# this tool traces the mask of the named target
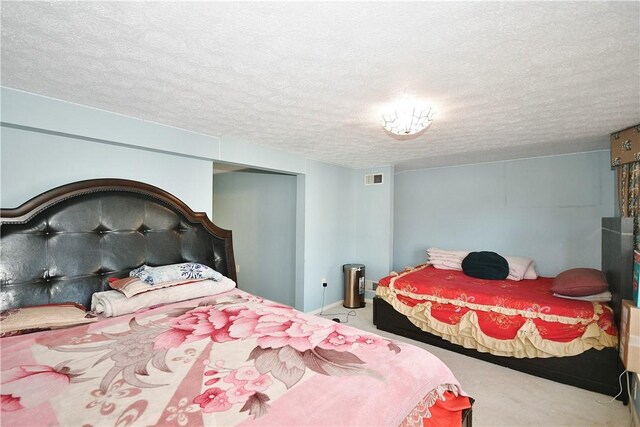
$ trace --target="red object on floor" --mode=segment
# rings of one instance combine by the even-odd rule
[[[430,408],[431,416],[432,417],[423,419],[423,427],[459,427],[462,423],[462,411],[471,407],[471,402],[468,396],[456,396],[452,393],[448,391],[444,393],[445,401],[437,400],[435,404]]]

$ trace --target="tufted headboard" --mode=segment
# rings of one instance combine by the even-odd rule
[[[144,264],[152,266],[190,261],[205,264],[236,281],[236,274],[231,231],[222,229],[213,224],[204,213],[196,213],[173,195],[156,187],[139,182],[119,179],[97,179],[77,182],[55,188],[31,199],[19,207],[0,210],[0,310],[34,305],[72,301],[89,307],[93,292],[108,290],[108,277],[125,277],[131,269]]]

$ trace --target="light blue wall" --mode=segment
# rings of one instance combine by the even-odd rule
[[[393,253],[393,206],[394,170],[392,166],[375,167],[356,171],[356,248],[357,262],[364,264],[366,268],[365,272],[367,280],[377,281],[381,278],[387,276],[392,269]],[[364,185],[365,175],[383,173],[383,183],[378,185]]]
[[[251,293],[288,305],[294,306],[296,239],[296,176],[267,173],[243,172],[228,172],[214,174],[213,195],[213,221],[219,226],[233,230],[234,251],[236,263],[240,268],[238,274],[238,281],[240,288]]]
[[[221,140],[220,145],[220,152],[218,158],[228,163],[235,163],[245,165],[249,165],[258,168],[276,171],[283,171],[288,173],[301,174],[306,172],[305,162],[305,158],[300,155],[273,149],[266,146],[238,141]]]
[[[3,87],[1,91],[2,123],[67,134],[77,138],[86,138],[112,144],[128,145],[137,149],[142,148],[155,151],[163,151],[173,155],[178,154],[207,159],[219,157],[220,143],[218,138],[146,121],[85,106],[65,102],[55,99]]]
[[[1,88],[0,199],[2,207],[14,207],[48,189],[77,180],[104,177],[125,178],[143,181],[168,190],[196,210],[205,212],[211,217],[213,203],[212,162],[216,160],[298,174],[296,220],[298,232],[296,236],[296,307],[309,311],[321,306],[321,279],[326,278],[329,282],[326,305],[342,299],[342,264],[355,261],[355,187],[353,170],[306,159],[302,156],[243,142],[225,140],[16,90]]]
[[[290,153],[255,144],[237,141],[228,140],[142,120],[114,113],[0,86],[3,125],[23,127],[55,133],[67,134],[74,138],[166,153],[174,156],[181,155],[209,160],[216,160],[293,173],[305,173],[305,156]]]
[[[534,259],[541,274],[552,276],[570,267],[601,267],[601,218],[614,215],[615,174],[609,168],[609,152],[596,152],[454,167],[426,169],[398,173],[395,177],[394,220],[394,269],[425,262],[424,249],[433,246],[449,249],[470,250],[488,250],[507,255],[524,256]]]
[[[297,174],[295,306],[307,311],[319,308],[322,300],[322,278],[328,281],[325,305],[342,299],[342,264],[362,261],[367,267],[367,279],[377,280],[388,272],[390,263],[394,269],[424,261],[423,250],[429,246],[491,250],[534,258],[544,274],[552,275],[565,268],[579,265],[600,266],[600,217],[614,215],[614,173],[608,168],[608,154],[604,152],[447,168],[429,169],[392,174],[391,167],[353,170],[308,159],[301,156],[243,142],[228,141],[2,87],[2,141],[0,147],[0,202],[3,207],[16,206],[47,189],[76,180],[103,177],[119,177],[144,181],[168,190],[197,210],[212,214],[212,161],[220,160]],[[383,171],[388,179],[383,186],[363,187],[363,174]]]
[[[343,279],[342,268],[343,264],[358,262],[356,258],[356,229],[355,225],[356,211],[356,190],[355,185],[356,171],[311,160],[307,160],[306,166],[304,244],[305,269],[304,310],[308,311],[320,308],[322,297],[322,278],[326,279],[328,284],[326,291],[325,305],[343,299]]]
[[[0,150],[0,202],[3,207],[14,207],[51,188],[79,180],[108,177],[132,179],[158,186],[179,197],[193,209],[212,214],[212,162],[204,157],[218,151],[218,139],[195,133],[152,123],[27,93],[3,88],[1,94],[2,120]]]
[[[296,254],[295,297],[295,308],[299,310],[304,310],[306,286],[305,285],[305,266],[306,262],[305,255],[305,232],[306,212],[305,210],[307,198],[306,197],[306,176],[300,173],[297,177],[296,212]]]

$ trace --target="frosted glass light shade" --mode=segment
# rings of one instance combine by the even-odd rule
[[[398,105],[389,109],[386,113],[382,114],[383,126],[386,130],[396,135],[404,136],[407,135],[413,135],[422,131],[428,127],[432,123],[435,110],[429,106],[407,105]]]

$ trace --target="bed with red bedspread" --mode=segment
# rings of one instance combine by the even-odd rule
[[[459,271],[437,269],[429,265],[422,265],[398,275],[382,278],[376,294],[410,319],[418,327],[459,345],[500,356],[518,357],[553,357],[574,356],[592,348],[600,349],[617,346],[617,332],[611,308],[602,303],[564,299],[552,295],[552,278],[543,277],[533,280],[514,281],[510,280],[487,280],[470,277]]]
[[[402,335],[477,358],[549,379],[614,396],[618,392],[617,376],[622,370],[617,354],[617,331],[613,311],[607,304],[565,299],[553,296],[552,287],[553,278],[542,277],[534,280],[486,280],[469,277],[461,271],[437,269],[427,263],[380,279],[374,302],[374,322],[379,329]]]

